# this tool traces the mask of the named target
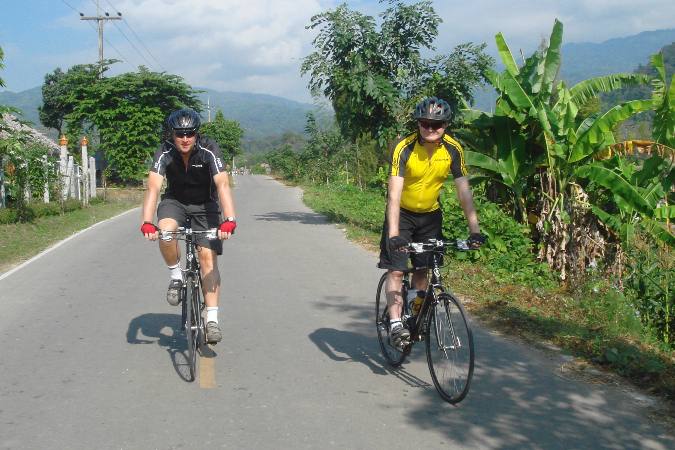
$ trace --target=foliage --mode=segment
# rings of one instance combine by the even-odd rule
[[[10,224],[20,222],[32,221],[39,218],[58,215],[77,210],[83,207],[81,201],[74,199],[68,199],[62,202],[52,202],[48,203],[36,202],[32,202],[25,205],[25,211],[21,212],[15,208],[6,208],[0,209],[0,224]],[[92,203],[96,203],[96,199],[92,199]],[[27,217],[31,220],[21,220]]]
[[[243,135],[243,131],[238,122],[233,120],[226,120],[221,110],[217,111],[214,121],[203,124],[200,130],[201,133],[215,140],[223,153],[226,160],[231,160],[236,156],[240,155],[242,151],[241,146],[241,139]]]
[[[627,254],[629,270],[624,279],[625,294],[631,299],[640,319],[655,335],[655,339],[671,347],[675,342],[675,294],[675,258],[671,247],[653,240],[650,234],[639,231],[633,245],[628,248]]]
[[[102,78],[93,83],[75,85],[70,95],[72,111],[65,116],[69,129],[85,129],[98,132],[100,139],[100,147],[116,175],[125,180],[139,180],[146,174],[145,163],[159,144],[162,126],[165,117],[172,111],[185,106],[190,107],[199,111],[201,105],[196,98],[196,92],[178,76],[152,72],[141,66],[138,72],[131,72],[108,78]]]
[[[42,145],[31,140],[27,133],[20,131],[9,132],[7,137],[0,140],[0,159],[5,165],[6,184],[8,203],[15,208],[18,221],[31,221],[34,214],[27,204],[31,197],[39,198],[43,196],[47,187],[53,188],[57,186],[57,172],[55,168],[56,160],[49,155],[49,150]]]
[[[389,7],[380,15],[381,23],[379,31],[374,18],[349,9],[346,4],[312,17],[309,29],[319,29],[313,44],[317,50],[303,60],[302,74],[310,74],[309,87],[315,95],[322,94],[331,100],[341,133],[353,142],[364,135],[376,140],[380,148],[385,148],[402,132],[416,101],[424,94],[444,95],[451,103],[460,104],[471,97],[471,89],[484,74],[492,59],[482,53],[483,47],[466,44],[460,47],[450,56],[439,56],[427,61],[420,56],[423,49],[431,50],[441,20],[428,0],[419,1],[407,6],[401,1],[389,0]]]
[[[1,47],[0,48],[0,70],[3,69],[4,69],[4,53]],[[0,87],[4,87],[5,85],[4,81],[1,77],[0,79]]]
[[[55,129],[60,135],[64,133],[64,128],[66,116],[72,113],[78,101],[84,98],[79,98],[81,86],[93,85],[99,79],[99,66],[92,64],[82,64],[71,67],[67,72],[63,72],[61,68],[57,68],[51,73],[45,75],[42,91],[43,104],[38,107],[40,122],[46,127]],[[74,150],[80,137],[79,130],[71,130],[69,140]]]
[[[634,114],[651,109],[653,103],[648,100],[636,100],[617,105],[606,112],[585,117],[580,114],[586,104],[600,93],[647,81],[647,76],[635,74],[617,74],[585,80],[570,88],[556,79],[561,63],[562,23],[556,20],[548,44],[543,46],[526,60],[522,67],[518,66],[502,34],[498,33],[496,37],[497,46],[505,68],[502,73],[490,73],[488,78],[499,94],[494,115],[476,112],[471,113],[472,125],[476,128],[462,134],[470,147],[484,156],[468,153],[468,163],[480,167],[491,181],[507,187],[512,196],[513,214],[524,224],[530,211],[536,218],[540,244],[540,258],[545,259],[565,279],[569,273],[580,273],[576,268],[585,267],[600,250],[594,248],[598,240],[588,230],[597,228],[578,206],[578,199],[582,200],[586,194],[580,191],[576,169],[588,163],[592,157],[615,142],[613,132],[615,126]]]
[[[525,283],[532,286],[550,285],[552,281],[552,276],[546,265],[537,261],[533,251],[533,244],[528,227],[519,223],[501,210],[496,204],[489,201],[482,195],[475,195],[474,200],[481,226],[481,232],[487,235],[488,239],[479,251],[467,252],[454,252],[454,257],[458,259],[468,259],[486,266],[498,280]],[[444,220],[443,229],[444,237],[451,240],[466,239],[468,234],[466,220],[452,184],[446,184],[445,191],[441,201]]]

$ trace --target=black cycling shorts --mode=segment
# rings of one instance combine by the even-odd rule
[[[431,212],[423,213],[416,213],[401,208],[399,220],[399,236],[404,238],[409,242],[424,242],[430,239],[443,239],[442,232],[442,213],[440,209]],[[427,253],[419,254],[411,254],[404,252],[394,251],[390,251],[389,247],[388,230],[388,225],[385,211],[385,217],[380,245],[380,259],[378,267],[391,270],[404,270],[408,269],[408,257],[410,257],[413,268],[425,268],[431,265],[430,259],[431,255]]]
[[[158,205],[157,214],[158,220],[169,218],[176,220],[179,226],[185,226],[187,217],[191,216],[191,226],[193,230],[207,230],[217,228],[222,223],[220,209],[217,202],[209,202],[202,204],[184,204],[175,199],[163,198]],[[218,255],[222,255],[222,242],[219,238],[213,239],[208,239],[202,234],[198,234],[196,240],[197,244],[201,247],[208,248],[215,251]]]

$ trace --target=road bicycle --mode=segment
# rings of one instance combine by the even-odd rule
[[[189,381],[195,381],[197,370],[197,353],[206,343],[206,331],[203,316],[205,305],[201,289],[202,282],[199,259],[196,249],[196,239],[199,234],[205,235],[207,239],[217,239],[217,229],[203,230],[192,230],[191,225],[191,220],[188,216],[185,227],[180,227],[175,231],[160,230],[160,238],[167,241],[175,239],[185,241],[185,267],[181,269],[183,276],[183,286],[181,290],[182,317],[181,322],[186,335],[187,344],[189,372]]]
[[[447,242],[433,239],[426,242],[409,243],[402,250],[411,253],[428,253],[430,265],[427,269],[431,276],[418,314],[412,315],[412,305],[408,304],[408,293],[411,288],[411,275],[416,269],[412,268],[405,271],[402,286],[403,309],[402,318],[410,333],[410,344],[399,348],[390,343],[390,329],[385,288],[388,273],[383,274],[378,284],[376,298],[376,324],[378,337],[383,356],[392,367],[399,367],[410,353],[415,342],[425,341],[427,362],[434,385],[440,396],[449,403],[456,404],[463,400],[468,393],[474,369],[474,347],[472,331],[461,302],[443,285],[440,271],[441,257],[447,248],[453,248],[464,251],[472,250],[466,241]]]

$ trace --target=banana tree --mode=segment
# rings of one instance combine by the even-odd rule
[[[497,48],[506,69],[502,73],[491,72],[488,78],[499,94],[493,116],[482,112],[474,122],[476,132],[483,135],[482,141],[491,143],[488,152],[472,146],[479,153],[489,153],[491,160],[470,154],[467,160],[497,178],[508,181],[516,203],[521,202],[522,192],[527,190],[531,198],[528,205],[538,216],[537,226],[542,244],[540,256],[561,273],[562,279],[575,258],[569,259],[570,243],[579,243],[572,234],[581,232],[572,223],[576,205],[574,191],[579,189],[575,169],[589,163],[594,155],[615,142],[612,131],[617,124],[637,113],[652,109],[652,100],[635,100],[618,105],[606,112],[585,117],[580,112],[583,105],[600,93],[648,81],[648,77],[640,74],[617,74],[585,80],[570,88],[557,79],[561,63],[563,24],[556,19],[548,44],[533,54],[519,68],[501,32],[496,35]],[[507,117],[512,127],[508,133],[498,133],[505,121]],[[486,127],[486,122],[492,122],[491,127]],[[486,133],[486,128],[491,128],[492,132]],[[519,216],[523,219],[527,216],[523,213]]]

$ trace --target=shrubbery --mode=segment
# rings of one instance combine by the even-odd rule
[[[25,206],[21,213],[18,209],[12,208],[6,208],[0,209],[0,224],[8,224],[15,223],[20,221],[29,222],[39,217],[52,216],[76,210],[82,208],[81,202],[74,199],[69,199],[61,203],[62,202],[40,203],[32,203]],[[97,202],[93,198],[91,202]]]

